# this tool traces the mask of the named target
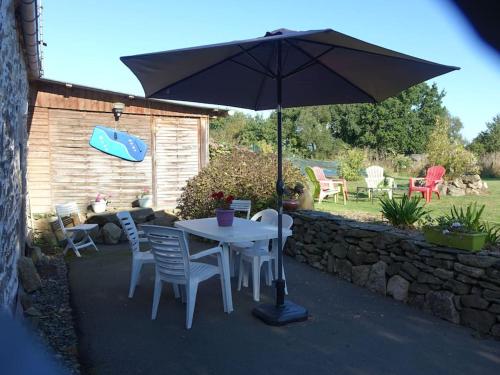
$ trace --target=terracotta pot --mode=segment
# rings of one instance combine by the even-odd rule
[[[288,199],[290,200],[283,200],[283,209],[287,211],[295,211],[297,210],[299,206],[299,202],[297,200],[293,199]]]
[[[222,209],[218,208],[215,210],[217,221],[219,226],[223,227],[227,227],[232,226],[234,218],[234,213],[236,212],[232,209]]]

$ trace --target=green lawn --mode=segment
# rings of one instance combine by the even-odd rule
[[[488,194],[477,196],[466,196],[460,197],[442,196],[440,200],[434,194],[431,201],[427,206],[432,211],[431,216],[437,216],[444,213],[448,213],[452,205],[461,206],[466,206],[471,202],[475,202],[486,205],[483,215],[483,219],[492,222],[500,224],[500,179],[491,180],[485,179],[489,187]],[[373,204],[368,200],[367,195],[360,194],[359,201],[356,203],[356,186],[364,186],[364,180],[358,181],[352,181],[348,183],[349,199],[346,205],[342,205],[342,199],[338,199],[338,203],[334,203],[332,198],[325,200],[320,204],[316,203],[315,208],[322,211],[326,211],[334,213],[346,213],[361,212],[370,214],[381,218],[380,209],[380,204],[376,197]],[[398,186],[408,186],[408,178],[396,178],[396,182]],[[398,190],[395,195],[396,199],[401,197],[403,192]]]

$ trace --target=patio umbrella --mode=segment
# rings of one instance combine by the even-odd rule
[[[142,84],[146,97],[224,105],[256,110],[277,109],[278,173],[276,188],[278,197],[278,250],[282,247],[282,198],[284,187],[282,179],[282,108],[315,105],[361,103],[377,103],[416,84],[460,68],[435,63],[386,49],[354,38],[330,29],[306,31],[295,31],[279,29],[259,38],[162,52],[121,57],[122,62],[130,68]],[[282,273],[282,252],[278,251],[278,279],[276,283],[276,304],[263,304],[254,309],[254,314],[269,324],[280,325],[307,318],[307,309],[285,300]]]

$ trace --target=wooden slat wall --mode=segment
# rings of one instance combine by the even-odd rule
[[[156,124],[155,156],[156,160],[156,205],[159,207],[175,207],[182,188],[188,179],[196,175],[201,167],[200,149],[206,147],[204,145],[200,147],[200,134],[201,128],[199,119],[193,118],[171,118],[167,119],[157,119]]]
[[[39,108],[32,114],[30,130],[28,137],[28,154],[27,158],[28,170],[28,189],[32,211],[37,213],[48,212],[52,211],[51,192],[50,157],[50,151],[48,135],[49,131],[49,119],[48,121],[49,112],[47,108]]]
[[[76,201],[81,209],[85,210],[98,193],[110,195],[111,207],[125,208],[130,206],[142,187],[152,188],[152,176],[151,151],[150,147],[144,161],[137,163],[128,162],[105,154],[90,147],[88,142],[95,125],[115,126],[113,118],[106,113],[84,112],[53,109],[49,111],[50,130],[51,156],[50,164],[52,200],[53,204],[68,201]],[[147,144],[151,145],[151,136],[149,118],[145,116],[135,115],[123,115],[119,124],[119,130],[128,131],[144,140]]]

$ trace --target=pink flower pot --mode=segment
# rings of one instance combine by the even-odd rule
[[[217,221],[219,226],[223,227],[227,227],[232,226],[234,217],[234,210],[232,209],[222,209],[218,208],[215,210]]]

